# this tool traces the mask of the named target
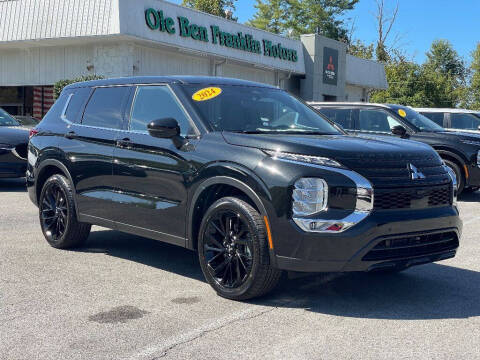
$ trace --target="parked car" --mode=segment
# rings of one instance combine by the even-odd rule
[[[232,299],[246,299],[262,295],[275,287],[283,270],[310,272],[353,271],[399,271],[412,266],[453,257],[458,246],[462,225],[456,205],[455,177],[431,147],[420,143],[395,139],[372,140],[348,136],[338,127],[286,92],[271,86],[239,80],[210,77],[141,77],[91,81],[67,86],[45,118],[35,129],[29,145],[28,189],[31,200],[39,207],[41,229],[48,243],[57,248],[68,248],[82,245],[94,224],[163,241],[197,251],[204,276],[219,295]]]
[[[34,117],[28,115],[24,115],[22,116],[18,115],[14,117],[21,125],[28,128],[32,128],[36,126],[40,121],[40,120]]]
[[[424,108],[414,108],[414,110],[420,113],[448,130],[479,133],[480,127],[480,112],[471,110],[459,109]]]
[[[0,178],[16,178],[25,176],[27,165],[27,148],[29,137],[29,133],[28,129],[24,128],[10,115],[7,112],[0,108]]]
[[[405,138],[426,143],[435,149],[449,168],[454,172],[457,178],[459,194],[465,191],[476,191],[480,186],[480,134],[453,132],[447,131],[439,125],[409,107],[398,105],[358,103],[311,103],[312,106],[341,126],[351,134],[362,135],[378,135]]]

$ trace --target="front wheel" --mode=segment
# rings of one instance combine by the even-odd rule
[[[269,258],[265,226],[263,219],[257,211],[245,201],[232,197],[226,197],[217,201],[207,210],[200,227],[198,243],[198,251],[200,264],[205,278],[221,297],[237,300],[244,300],[264,295],[276,286],[281,276],[281,271],[269,265]]]
[[[91,225],[78,222],[76,217],[75,206],[73,195],[73,190],[68,180],[64,176],[56,174],[50,177],[43,186],[39,200],[39,215],[42,231],[48,243],[53,247],[63,249],[77,247],[83,244],[89,236]]]

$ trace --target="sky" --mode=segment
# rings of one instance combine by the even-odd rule
[[[400,39],[397,45],[418,63],[425,61],[425,55],[434,39],[447,39],[466,61],[470,63],[470,54],[480,39],[480,0],[399,0],[399,10],[397,22],[392,30],[392,39],[397,33]],[[375,42],[376,36],[376,26],[374,16],[376,5],[375,0],[360,0],[354,10],[346,13],[348,28],[354,19],[355,29],[353,37],[367,43]],[[256,9],[254,8],[255,0],[238,0],[235,15],[240,23],[244,23],[254,15]],[[396,0],[385,0],[387,6],[394,6]],[[182,0],[169,0],[168,1],[181,4]]]

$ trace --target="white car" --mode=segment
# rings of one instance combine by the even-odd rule
[[[422,114],[446,129],[453,131],[472,132],[476,133],[480,132],[480,111],[462,109],[444,108],[415,108],[414,110]]]

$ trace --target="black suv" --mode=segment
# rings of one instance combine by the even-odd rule
[[[480,186],[480,134],[448,131],[442,127],[421,114],[406,106],[387,104],[347,103],[309,103],[313,107],[352,134],[367,135],[389,135],[423,142],[433,147],[441,157],[445,163],[455,174],[458,184],[458,195],[464,191],[476,191]]]
[[[455,201],[455,179],[436,153],[428,145],[404,140],[378,141],[346,136],[343,131],[287,92],[270,86],[240,80],[203,77],[144,77],[103,80],[74,84],[65,88],[56,103],[36,129],[29,145],[30,159],[27,176],[30,199],[39,207],[41,228],[48,242],[55,248],[79,247],[87,238],[92,224],[98,225],[163,241],[198,251],[201,268],[207,280],[220,295],[233,299],[246,299],[264,294],[276,285],[282,270],[312,272],[351,271],[398,271],[414,265],[446,259],[455,256],[462,227]]]

